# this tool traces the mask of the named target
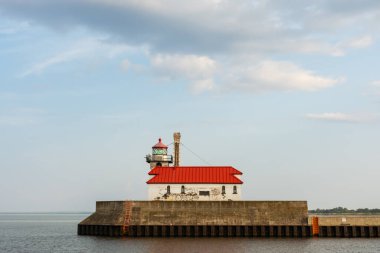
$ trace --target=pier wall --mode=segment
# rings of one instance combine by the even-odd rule
[[[78,235],[126,236],[180,236],[206,236],[217,237],[238,236],[261,237],[311,237],[311,228],[308,224],[308,210],[306,201],[97,201],[96,206],[96,211],[78,225]]]
[[[130,225],[224,225],[303,225],[307,224],[307,201],[211,201],[174,201],[170,202],[156,201],[148,201],[144,202],[133,202],[132,215]]]
[[[169,201],[98,201],[96,205],[96,212],[78,224],[78,235],[114,236],[145,237],[289,237],[294,238],[329,237],[354,238],[358,237],[367,238],[380,238],[380,216],[313,216],[307,217],[307,201]]]
[[[380,226],[380,215],[310,215],[308,222],[311,226],[312,222],[312,217],[318,217],[319,222],[319,226]]]
[[[156,225],[308,225],[307,201],[98,201],[96,204],[96,212],[81,222],[82,225],[118,225],[139,226],[143,225],[147,226]],[[127,213],[129,217],[126,217]]]

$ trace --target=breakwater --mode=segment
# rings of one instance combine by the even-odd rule
[[[337,223],[326,225],[327,220],[319,217],[308,218],[307,201],[98,201],[95,206],[97,211],[78,224],[78,235],[114,236],[145,237],[278,237],[305,238],[314,236],[325,237],[380,237],[380,224],[357,224],[345,224]]]

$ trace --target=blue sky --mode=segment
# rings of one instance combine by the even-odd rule
[[[340,206],[351,208],[380,206],[378,179],[380,175],[380,100],[379,45],[380,1],[318,0],[311,4],[306,1],[225,1],[179,1],[167,0],[141,1],[127,0],[37,1],[3,0],[0,4],[0,65],[1,71],[0,94],[0,211],[92,211],[96,200],[147,199],[146,179],[149,167],[144,158],[160,136],[165,143],[172,143],[172,132],[181,131],[183,143],[213,165],[232,165],[244,173],[243,198],[257,200],[308,200],[310,208],[329,208]],[[205,163],[184,148],[182,155],[182,165],[200,165]]]

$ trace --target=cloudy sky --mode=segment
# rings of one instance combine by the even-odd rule
[[[0,211],[92,211],[97,200],[147,199],[146,183],[148,167],[143,158],[160,136],[166,144],[172,143],[172,132],[182,132],[182,141],[191,151],[182,149],[182,165],[232,165],[244,173],[243,195],[245,199],[308,200],[310,208],[330,208],[338,206],[380,208],[380,73],[379,68],[380,42],[380,2],[376,0],[322,0],[312,1],[230,0],[190,1],[160,0],[33,0],[0,0]]]

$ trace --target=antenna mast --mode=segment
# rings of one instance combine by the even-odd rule
[[[180,132],[176,132],[173,134],[174,140],[174,165],[175,167],[179,166],[180,158],[180,140],[181,136]]]

